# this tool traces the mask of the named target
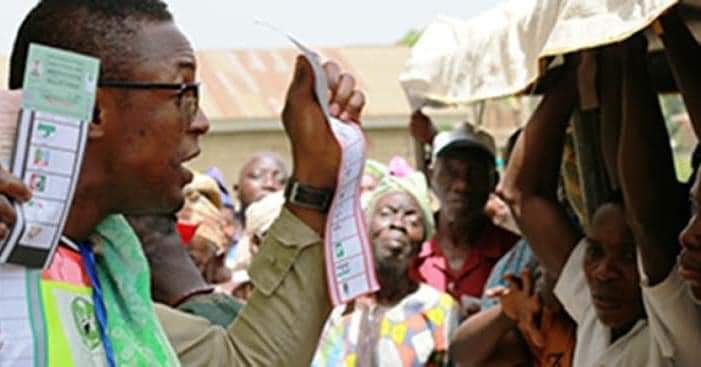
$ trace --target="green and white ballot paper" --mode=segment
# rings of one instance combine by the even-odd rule
[[[99,61],[94,58],[34,44],[29,49],[25,73],[21,109],[16,129],[14,142],[7,141],[7,136],[3,137],[3,145],[14,143],[14,148],[0,150],[5,153],[0,159],[4,167],[9,167],[12,174],[22,179],[32,190],[33,198],[26,204],[13,203],[17,213],[17,220],[6,239],[0,245],[0,263],[9,263],[32,268],[44,268],[49,264],[61,237],[77,183],[87,139],[89,123],[93,114],[99,69]]]

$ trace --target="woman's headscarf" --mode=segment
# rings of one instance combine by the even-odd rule
[[[395,192],[403,192],[407,193],[414,198],[420,209],[425,229],[423,241],[429,238],[434,234],[434,221],[427,182],[423,173],[416,171],[404,177],[386,175],[380,182],[374,191],[369,195],[366,210],[366,214],[369,224],[376,209],[376,206],[380,199],[387,194]]]

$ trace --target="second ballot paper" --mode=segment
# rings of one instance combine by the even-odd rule
[[[258,22],[286,36],[303,54],[310,63],[314,72],[316,97],[330,127],[341,148],[341,165],[331,207],[327,216],[326,229],[324,240],[325,262],[329,295],[334,306],[346,303],[360,296],[378,291],[379,287],[374,266],[374,260],[369,241],[365,216],[360,203],[360,186],[367,155],[367,144],[361,129],[357,125],[345,123],[334,117],[329,113],[327,104],[322,101],[328,101],[328,83],[317,53],[307,47],[290,35],[267,23]]]
[[[78,180],[87,139],[89,125],[93,114],[99,69],[99,59],[36,44],[31,44],[26,64],[20,111],[11,121],[12,104],[18,97],[9,92],[3,92],[0,115],[0,163],[9,168],[12,174],[22,179],[33,193],[32,199],[24,204],[13,203],[17,214],[17,220],[6,240],[0,243],[0,263],[9,263],[32,268],[42,268],[48,265],[60,240]]]

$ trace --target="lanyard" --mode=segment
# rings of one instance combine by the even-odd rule
[[[115,367],[115,361],[111,342],[107,333],[108,328],[107,317],[107,313],[102,290],[98,277],[95,259],[95,255],[90,242],[86,242],[78,244],[63,236],[62,240],[65,244],[74,249],[78,249],[81,255],[86,271],[91,283],[92,289],[92,296],[96,318],[98,325],[99,332],[103,347],[106,356],[108,367]]]

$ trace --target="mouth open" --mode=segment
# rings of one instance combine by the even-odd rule
[[[191,153],[189,154],[183,159],[180,162],[179,168],[182,174],[182,186],[186,185],[194,180],[194,175],[192,171],[185,166],[187,162],[192,160],[197,157],[201,153],[200,149],[196,149]]]
[[[597,309],[604,311],[613,311],[619,309],[621,303],[617,300],[613,298],[605,296],[597,295],[592,295],[592,302]]]
[[[201,150],[198,148],[184,158],[181,162],[181,163],[185,163],[194,159],[201,154]]]
[[[389,239],[385,242],[392,248],[401,248],[407,245],[406,241],[405,241],[398,239]]]

